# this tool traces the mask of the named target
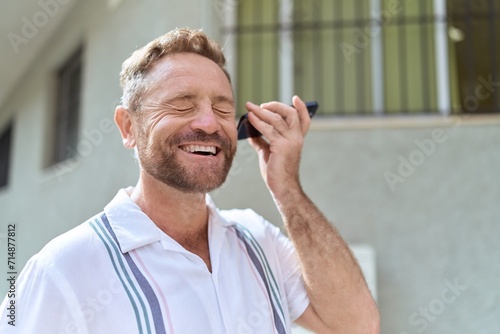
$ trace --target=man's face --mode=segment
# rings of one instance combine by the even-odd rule
[[[182,53],[160,59],[150,71],[147,91],[142,100],[141,109],[135,117],[136,128],[137,148],[141,165],[145,172],[167,185],[186,192],[199,192],[206,193],[219,187],[225,180],[230,168],[236,151],[237,135],[234,116],[234,105],[232,89],[228,80],[219,66],[207,58],[192,53]]]

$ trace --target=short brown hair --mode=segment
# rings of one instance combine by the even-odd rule
[[[159,61],[159,59],[165,56],[181,53],[194,53],[205,57],[215,62],[224,72],[230,82],[230,77],[225,67],[226,60],[219,45],[214,41],[210,39],[200,30],[183,28],[181,29],[175,29],[161,36],[150,42],[145,46],[135,51],[128,59],[123,62],[120,77],[120,81],[123,92],[121,103],[128,109],[132,111],[139,110],[141,105],[141,98],[145,93],[147,86],[146,76],[153,65]]]

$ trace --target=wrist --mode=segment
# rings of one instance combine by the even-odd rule
[[[296,208],[298,204],[303,203],[306,196],[299,182],[297,182],[292,184],[288,184],[284,187],[278,192],[271,191],[275,203],[282,214],[287,213],[295,207]]]

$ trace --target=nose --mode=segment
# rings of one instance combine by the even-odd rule
[[[210,134],[218,132],[221,128],[218,117],[214,112],[211,105],[207,105],[199,108],[196,112],[195,117],[191,123],[192,130],[197,131],[202,131],[206,133]]]

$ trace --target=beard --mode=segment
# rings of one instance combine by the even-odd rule
[[[147,138],[143,133],[137,142],[137,146],[140,164],[144,171],[163,183],[178,190],[185,192],[200,193],[207,193],[220,187],[226,179],[232,164],[236,151],[236,147],[230,139],[223,137],[217,133],[212,134],[208,134],[204,132],[193,132],[193,133],[181,135],[182,134],[175,135],[167,142],[153,141],[149,146],[147,143]],[[222,154],[225,158],[221,161],[211,161],[198,166],[188,166],[179,161],[177,154],[180,146],[183,142],[206,142],[217,143],[220,149],[217,155]]]

